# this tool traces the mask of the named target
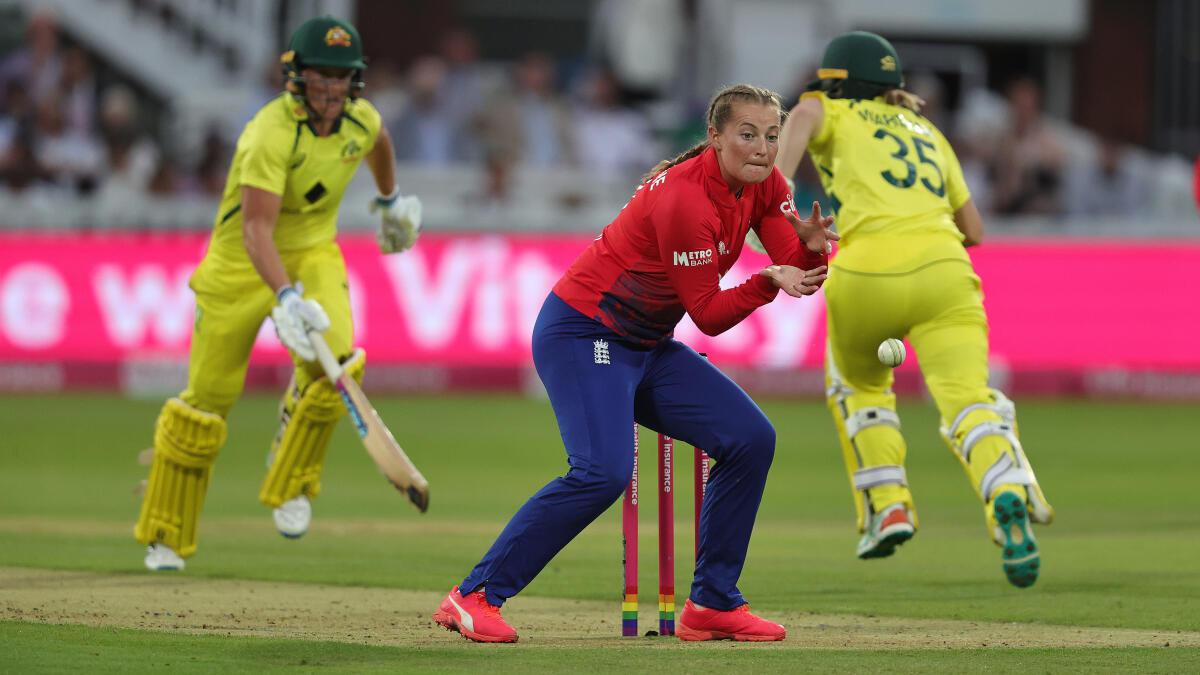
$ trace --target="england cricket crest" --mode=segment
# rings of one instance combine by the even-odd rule
[[[601,339],[594,340],[594,363],[600,365],[609,365],[611,362],[610,358],[609,345],[608,341]]]

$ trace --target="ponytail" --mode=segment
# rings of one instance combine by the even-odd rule
[[[921,108],[925,105],[925,101],[917,95],[902,89],[889,89],[883,93],[883,98],[886,103],[908,109],[916,113],[920,114]]]
[[[918,96],[903,89],[863,80],[849,79],[839,79],[837,80],[821,80],[809,86],[808,91],[817,90],[824,91],[829,98],[839,99],[870,100],[881,96],[885,103],[905,108],[919,114],[926,102]]]
[[[649,172],[642,176],[641,182],[645,183],[663,171],[675,165],[699,155],[709,147],[709,141],[706,139],[700,142],[671,159],[664,159],[659,162]]]

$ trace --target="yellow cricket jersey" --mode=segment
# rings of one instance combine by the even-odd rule
[[[809,141],[808,150],[820,174],[822,184],[832,204],[841,241],[836,265],[862,271],[903,272],[942,257],[968,259],[952,214],[970,198],[957,157],[943,135],[922,115],[879,99],[869,100],[831,99],[822,92],[805,93],[821,101],[825,118],[818,132]]]
[[[241,211],[241,189],[244,184],[282,196],[281,211],[272,236],[280,252],[302,250],[335,240],[337,211],[346,188],[363,158],[374,147],[381,125],[381,116],[372,104],[362,98],[349,100],[329,137],[317,137],[309,123],[307,110],[301,100],[285,92],[261,108],[240,134],[216,218],[209,253],[226,262],[249,262],[243,242],[243,223]]]

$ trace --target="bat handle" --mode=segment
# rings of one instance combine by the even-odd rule
[[[307,333],[316,354],[317,358],[330,381],[336,381],[341,375],[343,370],[337,359],[333,354],[319,331],[312,330]]]

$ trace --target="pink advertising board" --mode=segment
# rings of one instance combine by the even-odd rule
[[[1200,241],[1140,243],[1036,239],[993,241],[972,251],[991,321],[991,351],[994,365],[1011,373],[1056,373],[1140,372],[1200,374],[1200,352],[1192,344],[1200,329]],[[0,367],[0,390],[18,388],[2,381],[13,365],[64,364],[103,370],[108,365],[147,360],[183,361],[189,344],[194,302],[186,280],[204,251],[205,235],[51,235],[0,233]],[[375,365],[518,371],[528,367],[530,331],[545,294],[590,238],[577,235],[425,235],[415,251],[383,258],[368,234],[341,237],[348,266],[358,339]],[[824,304],[820,294],[800,301],[782,296],[735,328],[716,338],[704,337],[686,318],[676,335],[724,367],[743,372],[815,371],[820,368],[824,349]],[[286,364],[287,356],[266,321],[254,351],[255,364]],[[765,264],[765,258],[747,253],[725,277],[726,284],[737,284]],[[914,365],[901,367],[901,380]]]

